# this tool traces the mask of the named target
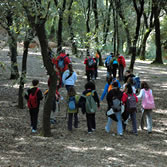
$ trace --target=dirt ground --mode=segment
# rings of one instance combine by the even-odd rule
[[[34,134],[31,133],[29,115],[27,107],[22,110],[17,108],[18,90],[18,82],[16,82],[9,80],[10,74],[10,59],[6,55],[8,51],[7,48],[0,51],[0,61],[5,62],[5,70],[0,69],[0,167],[83,167],[167,167],[167,104],[166,100],[167,84],[167,66],[160,66],[150,65],[150,62],[136,61],[134,73],[138,73],[141,79],[149,82],[155,97],[156,108],[153,112],[153,133],[148,135],[146,130],[142,130],[138,126],[138,136],[135,136],[129,133],[132,127],[130,122],[123,137],[116,136],[116,124],[114,121],[112,128],[112,132],[107,133],[103,130],[107,121],[105,114],[107,107],[106,99],[101,104],[100,111],[96,113],[96,117],[97,131],[91,134],[87,134],[86,120],[85,116],[79,111],[79,128],[75,129],[71,132],[67,132],[67,124],[65,102],[64,100],[60,101],[60,111],[57,112],[57,123],[52,128],[53,137],[48,138],[40,136],[40,130],[42,123],[43,101],[41,105],[38,126],[38,133]],[[42,64],[42,60],[39,52],[37,51],[30,50],[28,60],[28,68],[26,88],[31,85],[31,80],[35,78],[40,79],[40,87],[44,93],[47,87],[47,76]],[[76,85],[77,94],[81,94],[84,89],[84,84],[86,83],[85,68],[83,64],[83,59],[72,57],[74,69],[78,74],[78,79]],[[103,67],[99,67],[99,76],[96,81],[96,86],[99,96],[101,96],[105,83],[106,69]],[[21,68],[22,51],[20,48],[18,57],[19,69]],[[140,105],[139,101],[137,117],[139,126],[140,116],[141,118]],[[66,97],[66,92],[65,88],[60,88],[60,94],[64,97]]]

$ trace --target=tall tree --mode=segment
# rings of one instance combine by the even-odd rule
[[[57,38],[57,53],[61,53],[60,52],[62,49],[62,39],[63,25],[63,15],[66,8],[66,0],[63,0],[63,2],[62,7],[58,9],[59,11],[59,19],[58,23]],[[57,5],[58,7],[58,2],[55,0],[54,1],[56,6]]]
[[[139,35],[140,29],[141,19],[144,9],[144,0],[139,0],[139,4],[137,4],[136,0],[133,0],[133,4],[136,12],[137,18],[136,28],[134,37],[133,41],[132,54],[131,59],[130,66],[129,68],[133,71],[134,66],[136,57],[136,47]]]
[[[30,2],[27,0],[26,1],[24,0],[24,3],[23,1],[24,8],[27,14],[28,19],[31,25],[35,30],[39,40],[41,48],[41,52],[43,60],[44,65],[50,77],[50,85],[48,95],[45,102],[44,106],[43,117],[43,125],[42,132],[43,136],[48,137],[46,136],[51,136],[50,121],[50,115],[52,107],[52,103],[55,93],[56,89],[57,77],[56,72],[50,59],[48,52],[48,40],[46,35],[45,24],[47,17],[48,12],[50,4],[45,4],[49,7],[47,9],[43,6],[42,5],[41,0],[35,0]],[[36,12],[37,13],[33,13],[31,12],[35,10]],[[34,6],[35,7],[37,8],[34,9]]]
[[[75,55],[77,55],[77,48],[76,43],[74,37],[75,39],[75,36],[73,30],[73,22],[72,21],[73,17],[72,12],[72,8],[73,0],[70,0],[70,3],[68,9],[69,13],[68,18],[68,22],[70,34],[70,38],[72,45],[72,53]]]
[[[162,57],[161,43],[160,28],[160,23],[159,16],[161,9],[160,1],[154,0],[152,0],[153,6],[154,23],[155,27],[155,36],[156,52],[156,56],[154,61],[152,62],[154,63],[158,63],[163,64]]]

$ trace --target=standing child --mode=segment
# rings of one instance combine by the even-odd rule
[[[32,133],[35,133],[37,130],[37,126],[38,116],[39,110],[40,100],[44,99],[43,98],[42,92],[41,91],[38,87],[39,81],[37,80],[33,80],[32,83],[33,87],[30,89],[28,89],[26,94],[25,95],[26,100],[27,98],[27,102],[29,110],[31,123],[32,131]]]
[[[82,109],[83,114],[86,113],[87,124],[88,132],[88,133],[92,133],[96,129],[95,114],[97,110],[97,105],[99,109],[100,105],[100,104],[99,100],[98,95],[95,89],[95,84],[93,82],[89,81],[85,86],[85,90],[82,94],[79,100],[79,107],[83,108]]]
[[[151,133],[152,131],[152,109],[156,108],[155,107],[154,99],[153,97],[152,90],[150,89],[148,84],[146,83],[148,82],[143,81],[141,84],[141,90],[139,95],[137,96],[139,99],[142,98],[142,110],[141,125],[141,129],[145,128],[144,127],[144,120],[146,115],[147,125],[147,129],[148,133]]]
[[[74,118],[74,127],[77,128],[78,128],[78,105],[79,97],[80,96],[76,95],[76,91],[75,91],[74,87],[70,87],[68,93],[68,101],[67,99],[68,105],[68,130],[71,131],[72,131],[72,126],[73,116]]]
[[[136,116],[137,108],[136,103],[138,102],[138,98],[136,96],[133,92],[132,88],[130,84],[127,84],[125,90],[125,92],[123,94],[122,100],[125,105],[125,112],[128,113],[129,113],[130,117],[131,117],[133,130],[132,132],[137,136],[138,135],[137,130],[137,125]]]

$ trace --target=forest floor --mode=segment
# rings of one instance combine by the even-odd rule
[[[129,122],[127,129],[122,137],[116,136],[116,124],[114,121],[111,133],[106,133],[104,129],[107,120],[105,113],[107,106],[106,99],[101,104],[100,111],[96,113],[96,119],[97,129],[95,133],[87,134],[86,117],[79,111],[79,128],[75,129],[71,132],[67,131],[66,107],[64,100],[60,101],[60,111],[57,112],[57,123],[52,128],[52,137],[41,137],[40,132],[42,125],[43,102],[41,102],[38,126],[38,132],[35,134],[31,134],[29,113],[27,107],[24,109],[18,109],[17,104],[19,83],[9,79],[10,77],[10,59],[7,55],[7,48],[0,51],[0,62],[5,62],[5,70],[0,69],[0,167],[83,167],[167,167],[167,102],[166,98],[167,88],[167,66],[163,65],[159,66],[155,65],[151,65],[149,61],[136,61],[135,66],[134,73],[138,73],[141,79],[147,81],[151,86],[155,98],[156,108],[153,112],[153,133],[148,135],[146,130],[141,130],[139,126],[138,127],[138,136],[135,136],[129,133],[131,129],[131,122]],[[30,87],[32,79],[36,78],[40,80],[40,84],[39,86],[43,92],[47,89],[47,81],[48,77],[44,68],[40,54],[38,51],[29,50],[29,53],[27,65],[27,81],[25,87]],[[74,69],[78,75],[78,79],[76,83],[76,89],[79,95],[84,89],[84,84],[86,83],[85,68],[83,64],[83,58],[72,58]],[[101,95],[105,84],[106,68],[102,67],[99,67],[99,76],[96,81],[96,88],[99,95]],[[139,102],[137,116],[138,126],[141,117],[140,106],[141,102]],[[22,52],[20,48],[18,59],[19,69],[21,68]],[[59,93],[65,98],[66,96],[66,92],[65,88],[61,88]],[[130,63],[128,59],[126,63]]]

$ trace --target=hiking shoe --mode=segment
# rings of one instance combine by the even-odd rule
[[[38,131],[33,129],[32,128],[32,133],[36,133]]]

